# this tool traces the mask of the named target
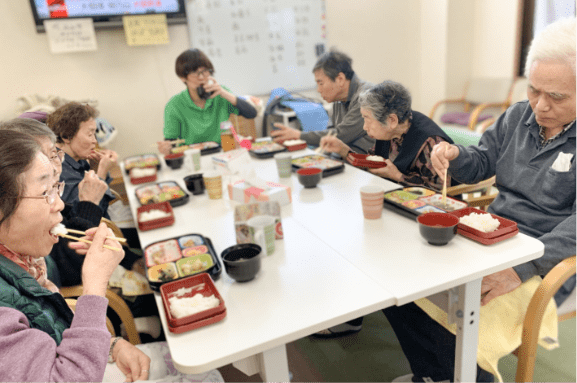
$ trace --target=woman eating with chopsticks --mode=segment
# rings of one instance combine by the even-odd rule
[[[424,186],[440,191],[443,187],[443,182],[432,166],[431,159],[431,149],[436,144],[444,141],[454,143],[436,123],[423,114],[411,109],[411,94],[402,84],[387,80],[367,90],[360,95],[359,100],[361,107],[361,113],[364,119],[364,129],[369,136],[377,140],[373,149],[368,154],[383,157],[386,166],[378,169],[368,169],[371,173],[391,180],[406,186]],[[345,159],[351,150],[348,146],[335,137],[322,137],[321,146],[325,151],[338,153]],[[450,179],[447,186],[451,186]]]
[[[0,262],[0,349],[3,355],[0,359],[0,381],[102,381],[109,354],[116,359],[117,364],[124,366],[134,379],[147,379],[150,359],[127,341],[117,340],[111,350],[111,338],[105,323],[107,304],[105,294],[109,277],[124,255],[123,251],[106,250],[103,245],[121,248],[118,242],[104,238],[111,233],[104,224],[87,232],[85,239],[92,241],[90,245],[81,243],[74,247],[85,250],[86,256],[82,271],[84,294],[78,300],[75,314],[71,311],[55,285],[47,277],[44,258],[59,239],[50,232],[62,219],[61,212],[64,205],[58,194],[59,184],[54,176],[54,168],[33,137],[25,133],[2,130],[0,144]]]
[[[376,139],[375,147],[368,154],[382,157],[387,166],[375,169],[367,169],[372,173],[381,177],[387,178],[404,186],[423,186],[439,191],[445,191],[446,187],[443,180],[435,170],[431,161],[431,154],[433,146],[441,142],[454,143],[436,123],[421,113],[411,109],[411,96],[409,91],[401,84],[391,81],[385,81],[363,92],[359,97],[361,113],[364,119],[364,129],[370,137]],[[335,337],[360,331],[362,327],[363,317],[320,331],[314,335],[321,337]],[[351,148],[336,137],[326,136],[319,141],[321,150],[329,152],[335,152],[346,158]],[[446,178],[448,185],[451,186],[451,180]]]

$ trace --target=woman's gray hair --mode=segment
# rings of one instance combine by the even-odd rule
[[[53,145],[56,141],[56,136],[52,130],[48,126],[41,122],[35,119],[25,118],[16,118],[11,120],[0,122],[0,130],[7,130],[16,131],[28,134],[35,137],[44,137],[49,138]]]
[[[575,74],[576,66],[576,18],[565,18],[557,21],[549,25],[538,34],[532,41],[527,57],[525,68],[525,76],[528,77],[531,67],[535,61],[548,60],[556,60],[565,61],[572,69]]]
[[[401,84],[390,80],[387,80],[368,89],[360,94],[359,98],[360,106],[372,113],[374,118],[385,126],[387,119],[390,114],[396,114],[400,123],[412,120],[411,101],[412,103],[410,91]]]

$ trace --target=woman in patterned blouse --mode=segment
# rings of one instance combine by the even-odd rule
[[[443,182],[434,169],[431,162],[431,151],[434,145],[443,141],[453,142],[436,123],[421,113],[411,109],[411,94],[402,84],[387,80],[363,92],[360,96],[361,113],[364,119],[364,129],[369,136],[376,139],[375,147],[368,154],[383,157],[387,166],[376,169],[368,169],[372,173],[399,183],[405,186],[423,186],[438,190],[442,190]],[[326,151],[338,153],[344,158],[351,152],[350,148],[336,137],[326,136],[321,139],[321,145]]]

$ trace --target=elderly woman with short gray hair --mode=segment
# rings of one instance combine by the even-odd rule
[[[411,109],[411,94],[402,84],[393,81],[387,80],[367,90],[360,95],[359,100],[364,121],[364,129],[369,136],[376,139],[375,147],[368,153],[383,157],[387,166],[377,169],[368,169],[372,173],[392,180],[406,186],[424,186],[438,190],[442,189],[443,182],[433,167],[430,158],[431,151],[434,145],[444,141],[453,143],[438,125],[426,116],[421,113]],[[350,147],[335,137],[325,136],[321,141],[321,145],[326,151],[339,153],[344,159],[351,151]]]

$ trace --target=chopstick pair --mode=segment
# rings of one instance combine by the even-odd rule
[[[316,150],[315,148],[315,153],[319,154],[323,154],[326,152],[324,148],[324,144],[323,146],[319,146]],[[336,134],[336,130],[334,129],[328,132],[326,136],[335,136]]]
[[[182,144],[180,143],[185,143],[186,140],[184,139],[178,139],[177,140],[169,141],[173,144],[172,145]],[[155,147],[156,149],[157,145],[155,144],[153,145],[151,145],[151,147]]]
[[[92,241],[84,239],[85,238],[80,238],[65,234],[58,234],[58,236],[69,239],[73,240],[90,244],[92,244]],[[108,236],[105,238],[115,240],[119,242],[125,243],[127,239],[112,236]],[[85,235],[85,232],[77,230],[67,228],[66,231],[71,233]],[[123,250],[118,248],[107,245],[104,244],[103,247],[111,250],[118,251]]]

